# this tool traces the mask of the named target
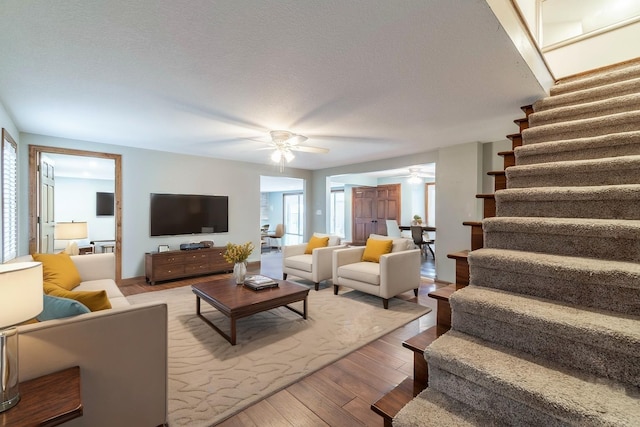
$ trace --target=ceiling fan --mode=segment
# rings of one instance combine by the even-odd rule
[[[329,152],[329,149],[298,144],[304,143],[308,138],[305,136],[297,134],[284,130],[272,130],[270,133],[271,141],[267,142],[273,151],[271,155],[271,160],[279,164],[281,173],[284,169],[284,165],[294,159],[293,151],[324,154]]]
[[[423,182],[423,178],[431,178],[434,176],[430,174],[423,172],[421,168],[419,167],[410,167],[409,170],[409,175],[405,176],[408,178],[408,183],[413,184],[418,184]]]

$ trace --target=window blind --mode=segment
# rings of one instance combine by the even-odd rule
[[[18,230],[17,195],[17,145],[3,128],[2,163],[2,263],[17,257],[17,234]]]

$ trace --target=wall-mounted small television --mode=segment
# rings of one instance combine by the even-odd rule
[[[114,216],[114,193],[110,192],[96,192],[96,216]]]
[[[181,194],[168,194],[150,193],[150,236],[157,236],[220,233],[228,232],[228,196]]]

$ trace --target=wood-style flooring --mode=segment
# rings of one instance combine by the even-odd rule
[[[399,296],[399,298],[433,308],[431,312],[384,336],[320,370],[247,408],[217,425],[222,427],[249,426],[354,426],[359,425],[383,427],[383,418],[370,410],[371,405],[405,379],[413,375],[413,352],[401,346],[403,341],[435,325],[436,321],[436,302],[426,294],[447,283],[439,283],[424,278],[417,297],[411,291]],[[128,295],[190,285],[203,280],[203,276],[184,280],[158,283],[154,286],[147,285],[143,278],[125,280],[120,286],[123,293]],[[280,252],[270,252],[262,255],[260,263],[249,264],[249,273],[258,273],[275,277],[282,277]],[[433,265],[426,270],[433,271]]]

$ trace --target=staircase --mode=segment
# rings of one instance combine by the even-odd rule
[[[489,425],[574,426],[640,426],[640,59],[557,82],[549,97],[535,103],[526,128],[521,130],[523,146],[515,148],[516,165],[506,169],[506,188],[495,192],[496,214],[482,220],[483,246],[468,253],[469,285],[450,295],[452,329],[434,341],[425,351],[429,372],[429,385],[395,416],[393,426],[485,426]]]

